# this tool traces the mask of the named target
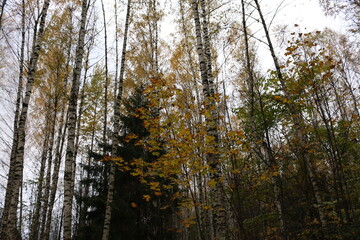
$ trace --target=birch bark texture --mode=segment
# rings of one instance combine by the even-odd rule
[[[203,90],[205,111],[209,112],[209,116],[205,118],[207,133],[208,136],[213,139],[209,147],[215,151],[211,151],[206,154],[206,160],[212,170],[211,179],[216,182],[216,186],[211,189],[212,196],[213,200],[212,204],[213,212],[212,218],[214,231],[213,236],[215,240],[226,239],[227,235],[226,226],[226,213],[224,204],[225,202],[223,188],[221,181],[221,165],[218,152],[219,146],[218,121],[218,116],[215,97],[215,90],[212,72],[212,63],[209,32],[208,27],[208,15],[207,6],[205,0],[192,0],[192,7],[195,26],[195,30],[197,46],[197,50]],[[199,7],[199,3],[201,8],[201,17],[200,19]]]
[[[44,135],[45,139],[44,138],[43,143],[41,161],[39,173],[38,183],[36,197],[36,202],[31,224],[30,231],[30,235],[29,239],[34,240],[38,239],[39,227],[40,223],[39,221],[40,219],[41,203],[43,196],[43,190],[44,180],[45,168],[46,162],[47,150],[49,143],[49,134],[48,130],[49,128],[50,120],[49,111],[46,115],[45,131]]]
[[[60,99],[61,105],[61,109],[60,118],[57,130],[57,135],[56,144],[54,152],[55,153],[53,166],[53,170],[50,189],[49,198],[49,202],[46,215],[46,220],[44,230],[44,234],[42,239],[49,239],[50,231],[52,220],[52,213],[55,201],[59,176],[60,167],[62,155],[63,150],[65,141],[65,137],[67,129],[67,112],[65,99],[68,98],[68,94],[66,90],[68,85],[69,74],[71,54],[72,41],[73,40],[69,39],[67,47],[66,59],[66,73],[64,77],[64,84],[60,91],[61,96],[56,96]],[[70,29],[70,35],[72,35],[72,17],[73,13],[71,8],[69,8],[70,21],[69,31]]]
[[[26,140],[26,125],[28,114],[28,110],[32,93],[36,70],[39,56],[42,45],[42,41],[45,29],[45,23],[50,3],[50,0],[45,0],[41,12],[39,16],[40,18],[38,31],[35,30],[35,35],[30,57],[25,95],[23,99],[18,121],[17,132],[14,136],[12,147],[16,149],[11,151],[13,155],[10,160],[10,164],[8,177],[8,181],[5,199],[4,210],[4,214],[2,219],[0,236],[2,240],[12,240],[21,238],[21,233],[18,232],[17,225],[17,212],[19,200],[20,188],[22,183],[24,162],[24,151]],[[17,120],[17,116],[15,116],[14,124]]]
[[[80,27],[77,45],[76,49],[75,62],[75,66],[73,72],[72,80],[72,84],[68,108],[68,133],[66,153],[65,161],[64,182],[64,201],[63,206],[64,212],[63,235],[63,240],[72,240],[72,208],[74,191],[73,187],[73,183],[75,179],[74,171],[75,163],[74,165],[75,157],[75,145],[77,117],[77,111],[78,99],[80,84],[80,80],[84,50],[86,30],[87,13],[89,8],[89,0],[82,0],[81,14]]]
[[[20,56],[20,62],[19,71],[18,86],[16,102],[15,109],[15,113],[13,127],[13,138],[10,158],[10,162],[9,175],[7,183],[7,187],[8,191],[12,190],[11,184],[13,183],[12,176],[11,174],[14,170],[15,165],[10,163],[15,163],[16,152],[17,148],[18,140],[18,124],[21,107],[21,103],[23,92],[24,65],[25,40],[26,35],[25,22],[26,13],[25,12],[25,1],[23,0],[22,3],[22,31],[21,35],[22,39],[21,41]],[[5,199],[4,211],[1,218],[5,219],[7,218],[9,207],[5,205],[10,202]],[[11,193],[5,195],[10,198]],[[0,235],[1,233],[1,224],[0,226]]]
[[[0,15],[0,30],[2,27],[3,19],[3,15],[6,3],[7,3],[7,0],[3,0],[1,4]]]

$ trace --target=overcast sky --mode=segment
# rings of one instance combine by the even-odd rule
[[[324,13],[319,5],[318,0],[263,0],[262,2],[265,4],[270,4],[273,9],[282,3],[282,7],[280,12],[276,17],[275,22],[278,23],[288,24],[292,25],[296,23],[303,27],[306,27],[310,30],[320,30],[326,27],[330,27],[336,30],[343,30],[343,25],[339,19],[335,19],[332,17],[326,17]]]
[[[274,35],[275,26],[286,25],[286,31],[290,32],[295,31],[307,32],[312,31],[322,30],[327,27],[342,33],[344,33],[346,28],[346,23],[339,18],[335,18],[330,16],[326,16],[321,7],[318,0],[262,0],[261,5],[262,11],[265,16],[267,23],[272,22],[270,29],[270,33],[273,34],[273,41],[277,36]],[[258,56],[262,59],[261,64],[264,70],[273,68],[273,62],[270,56],[267,46],[259,44]],[[257,29],[251,29],[254,30],[259,30],[257,33],[257,37],[264,39],[264,32],[260,25]],[[294,24],[300,25],[295,29]],[[279,55],[280,59],[283,56]],[[283,50],[284,46],[282,46]]]

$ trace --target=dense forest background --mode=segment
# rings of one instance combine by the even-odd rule
[[[215,240],[232,239],[240,240],[273,239],[360,239],[360,116],[359,53],[360,5],[359,0],[314,0],[311,5],[320,5],[325,14],[341,21],[343,28],[340,32],[330,28],[307,30],[307,26],[276,21],[278,16],[286,13],[288,1],[283,1],[276,5],[256,0],[113,0],[1,0],[0,25],[0,213],[0,240],[87,239]],[[312,16],[314,22],[320,16]]]

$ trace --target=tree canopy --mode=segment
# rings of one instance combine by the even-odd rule
[[[344,28],[342,32],[329,28],[310,30],[300,24],[291,25],[274,21],[286,8],[282,3],[271,10],[271,4],[255,0],[190,0],[168,1],[159,0],[137,1],[86,0],[76,1],[65,0],[13,1],[1,0],[0,8],[0,138],[2,150],[0,161],[0,240],[86,239],[217,240],[307,239],[311,240],[360,239],[360,185],[359,40],[359,4],[357,0],[337,1],[319,0],[318,5],[328,15],[342,19]]]

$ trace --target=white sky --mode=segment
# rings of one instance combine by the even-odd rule
[[[295,23],[310,30],[320,30],[326,27],[330,27],[336,30],[342,30],[342,24],[340,20],[336,20],[330,17],[326,17],[324,13],[319,5],[318,0],[263,0],[262,3],[268,2],[272,9],[274,9],[281,4],[283,6],[275,19],[275,23],[281,24],[285,24],[294,25]],[[265,9],[263,6],[263,12]]]
[[[271,22],[270,33],[273,34],[273,42],[276,46],[276,37],[273,32],[276,26],[281,25],[289,25],[286,29],[287,32],[295,31],[310,32],[308,31],[322,30],[326,27],[330,28],[339,32],[344,33],[346,28],[346,23],[339,18],[330,17],[326,16],[319,4],[319,0],[259,0],[267,25]],[[164,21],[161,25],[160,32],[161,30],[161,35],[165,40],[173,38],[169,35],[177,30],[173,20],[179,16],[172,16],[166,16]],[[259,43],[259,49],[258,53],[262,60],[262,66],[265,70],[273,67],[269,52],[264,44]],[[253,19],[248,19],[252,33],[255,33],[256,37],[265,40],[264,33],[261,25],[256,23]],[[167,14],[171,14],[174,12],[174,8],[178,6],[177,0],[170,1],[168,0],[160,0],[163,6],[171,9],[164,12]],[[228,0],[232,5],[236,4],[236,8],[240,6],[240,0]],[[239,13],[237,21],[241,21],[241,16]],[[259,16],[255,12],[251,15],[255,17]],[[300,26],[295,29],[294,27],[295,23]],[[222,7],[226,9],[226,5]],[[269,58],[266,57],[268,54]]]
[[[338,18],[326,16],[318,2],[318,0],[262,0],[260,4],[267,23],[268,25],[272,21],[270,28],[270,32],[272,35],[273,44],[274,43],[276,47],[276,33],[274,31],[278,25],[287,25],[286,30],[288,33],[293,31],[298,32],[296,31],[306,32],[319,30],[320,31],[327,27],[342,33],[345,33],[345,22]],[[267,69],[274,68],[272,59],[271,58],[267,47],[263,44],[259,43],[259,49],[258,54],[262,61],[261,62],[262,68],[266,71]],[[264,31],[260,25],[251,30],[258,30],[256,34],[258,38],[264,39]],[[282,54],[278,52],[278,57],[281,58]],[[294,27],[295,24],[299,25],[298,27]],[[284,49],[284,45],[280,48]]]

